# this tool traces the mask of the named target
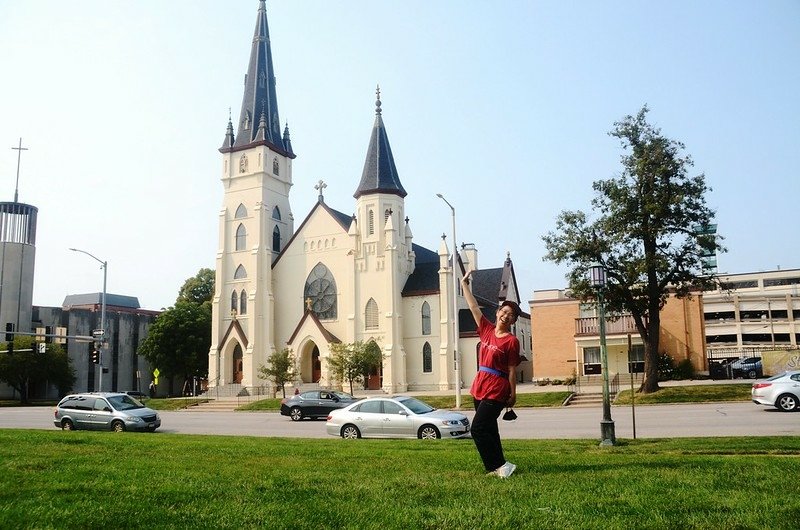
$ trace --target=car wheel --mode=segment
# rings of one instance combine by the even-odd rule
[[[752,369],[748,371],[748,378],[755,379],[757,376],[758,375],[756,370]]]
[[[303,414],[302,410],[298,407],[291,407],[289,415],[292,421],[299,421],[303,418]]]
[[[121,421],[117,420],[117,421],[112,422],[111,427],[114,432],[122,432],[125,430],[124,425],[125,424]]]
[[[72,421],[68,419],[64,419],[61,424],[62,431],[63,430],[71,431],[75,429]]]
[[[792,411],[798,408],[798,401],[795,395],[789,394],[782,394],[777,398],[775,405],[779,410],[786,412]]]
[[[358,428],[355,425],[349,424],[342,427],[341,432],[341,437],[345,439],[357,439],[361,438],[361,434]]]
[[[441,435],[438,429],[432,425],[423,425],[418,432],[418,439],[440,439]]]

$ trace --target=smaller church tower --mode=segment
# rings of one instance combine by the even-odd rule
[[[271,288],[271,265],[294,233],[294,221],[288,196],[292,185],[292,161],[295,157],[290,140],[288,125],[281,131],[265,1],[260,0],[236,134],[230,117],[221,151],[223,160],[221,181],[224,189],[223,205],[219,215],[219,243],[216,260],[215,294],[213,302],[212,339],[209,361],[209,382],[211,386],[230,384],[255,385],[252,376],[275,348],[272,321],[274,309]]]
[[[354,305],[364,322],[356,324],[356,329],[364,329],[364,335],[355,339],[367,342],[375,337],[369,335],[370,330],[382,329],[380,342],[383,346],[385,359],[383,373],[384,388],[390,391],[405,391],[407,387],[405,355],[402,338],[402,300],[400,294],[406,281],[413,270],[413,258],[411,244],[411,234],[405,219],[405,198],[407,194],[400,181],[382,116],[379,87],[376,91],[376,115],[361,180],[355,193],[358,223],[358,239],[360,243],[356,261],[356,270],[361,286],[359,293],[370,293],[369,299],[359,299],[357,293]],[[383,322],[367,322],[371,315]]]

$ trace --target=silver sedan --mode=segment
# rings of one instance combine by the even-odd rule
[[[762,405],[773,406],[782,411],[786,412],[800,409],[800,371],[789,371],[769,378],[764,381],[752,384],[751,396],[754,403]]]
[[[465,437],[469,435],[470,426],[469,419],[462,413],[438,410],[415,398],[407,396],[369,398],[340,409],[331,411],[327,418],[326,429],[328,434],[348,439],[355,439],[364,437],[381,438],[410,438],[429,439]]]

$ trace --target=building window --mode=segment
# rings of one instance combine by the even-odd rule
[[[280,230],[278,226],[275,226],[273,231],[272,238],[272,250],[275,252],[280,252],[280,248],[281,236]]]
[[[273,171],[274,175],[278,176],[279,174],[279,163],[277,158],[276,156],[273,160]]]
[[[234,275],[234,279],[245,279],[247,278],[247,274],[245,268],[241,265],[239,265],[235,271]]]
[[[335,281],[329,269],[321,263],[318,263],[312,270],[307,278],[304,289],[303,304],[310,303],[310,308],[320,319],[335,319],[337,316],[337,294]]]
[[[368,235],[373,235],[375,231],[374,226],[374,212],[373,210],[369,210],[368,215]]]
[[[370,298],[366,305],[365,314],[365,329],[369,330],[373,330],[378,329],[379,325],[379,317],[378,306],[374,299]]]
[[[245,250],[246,246],[246,239],[247,233],[244,224],[240,224],[236,230],[235,243],[235,250],[238,251]]]
[[[422,358],[423,356],[423,373],[432,373],[432,353],[430,343],[426,342],[423,347]]]
[[[629,362],[629,373],[644,373],[644,368],[645,346],[642,344],[633,344],[631,348]]]
[[[232,313],[236,313],[238,310],[238,305],[237,307],[238,299],[238,295],[236,291],[234,290],[231,294],[231,306],[230,308]]]
[[[384,213],[384,226],[392,213],[392,210],[387,208]]]
[[[427,301],[423,303],[421,311],[422,331],[422,335],[431,335],[431,315],[430,306]]]
[[[583,367],[584,371],[584,375],[588,375],[601,374],[600,347],[588,347],[583,349],[583,355],[584,363]]]
[[[236,210],[234,218],[237,219],[247,217],[247,210],[244,205],[240,203]]]
[[[247,295],[245,290],[242,290],[240,296],[239,312],[243,315],[247,314]]]
[[[278,206],[273,207],[272,215],[272,219],[277,220],[281,220],[281,214],[280,210]]]

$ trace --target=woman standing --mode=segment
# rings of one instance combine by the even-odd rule
[[[479,370],[474,380],[470,391],[473,397],[475,412],[471,431],[474,442],[488,474],[506,478],[514,472],[516,465],[505,460],[498,428],[498,418],[505,407],[512,407],[516,401],[516,368],[520,362],[520,347],[518,339],[510,330],[521,313],[518,304],[512,301],[504,301],[497,310],[495,325],[484,317],[469,287],[470,277],[473,271],[469,270],[462,279],[462,290],[470,310],[477,325],[480,342],[479,357]]]

